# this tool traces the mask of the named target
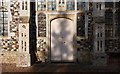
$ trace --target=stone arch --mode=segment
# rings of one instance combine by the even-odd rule
[[[72,21],[73,21],[73,19],[66,17],[56,17],[54,18],[53,18],[49,21],[51,22],[56,19],[63,18],[68,19]]]

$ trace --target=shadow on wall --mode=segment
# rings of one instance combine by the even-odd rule
[[[37,59],[36,54],[35,56],[36,48],[36,40],[37,42],[36,37],[36,26],[35,19],[36,21],[35,17],[36,13],[35,12],[35,2],[31,2],[30,5],[30,11],[31,9],[30,14],[30,19],[29,24],[30,22],[29,31],[29,41],[30,47],[29,45],[30,49],[29,47],[31,60],[31,65],[35,64]]]

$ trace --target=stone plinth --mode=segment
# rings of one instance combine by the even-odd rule
[[[92,60],[93,65],[98,66],[102,66],[107,65],[107,60],[108,56],[104,53],[93,53],[93,62]]]
[[[78,62],[84,64],[91,64],[92,56],[92,54],[90,52],[86,51],[81,51],[83,52],[79,52],[78,55]]]
[[[22,52],[23,53],[18,53],[17,58],[17,64],[16,62],[17,67],[26,67],[31,66],[30,63],[31,63],[30,60],[30,54]]]

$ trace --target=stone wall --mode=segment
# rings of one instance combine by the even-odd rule
[[[9,33],[10,33],[8,37],[4,37],[0,38],[0,58],[2,58],[2,63],[16,63],[16,58],[18,57],[16,57],[19,46],[18,41],[19,33],[18,35],[19,28],[18,30],[19,22],[19,7],[20,9],[18,0],[10,0],[10,10],[9,8],[10,12],[11,17],[9,17],[13,19],[9,22]]]

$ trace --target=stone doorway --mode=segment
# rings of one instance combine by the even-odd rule
[[[58,62],[62,61],[60,62],[65,61],[63,62],[67,61],[70,62],[74,60],[74,55],[73,44],[73,40],[74,28],[73,21],[69,19],[65,18],[58,18],[51,21],[51,61],[58,61]]]

